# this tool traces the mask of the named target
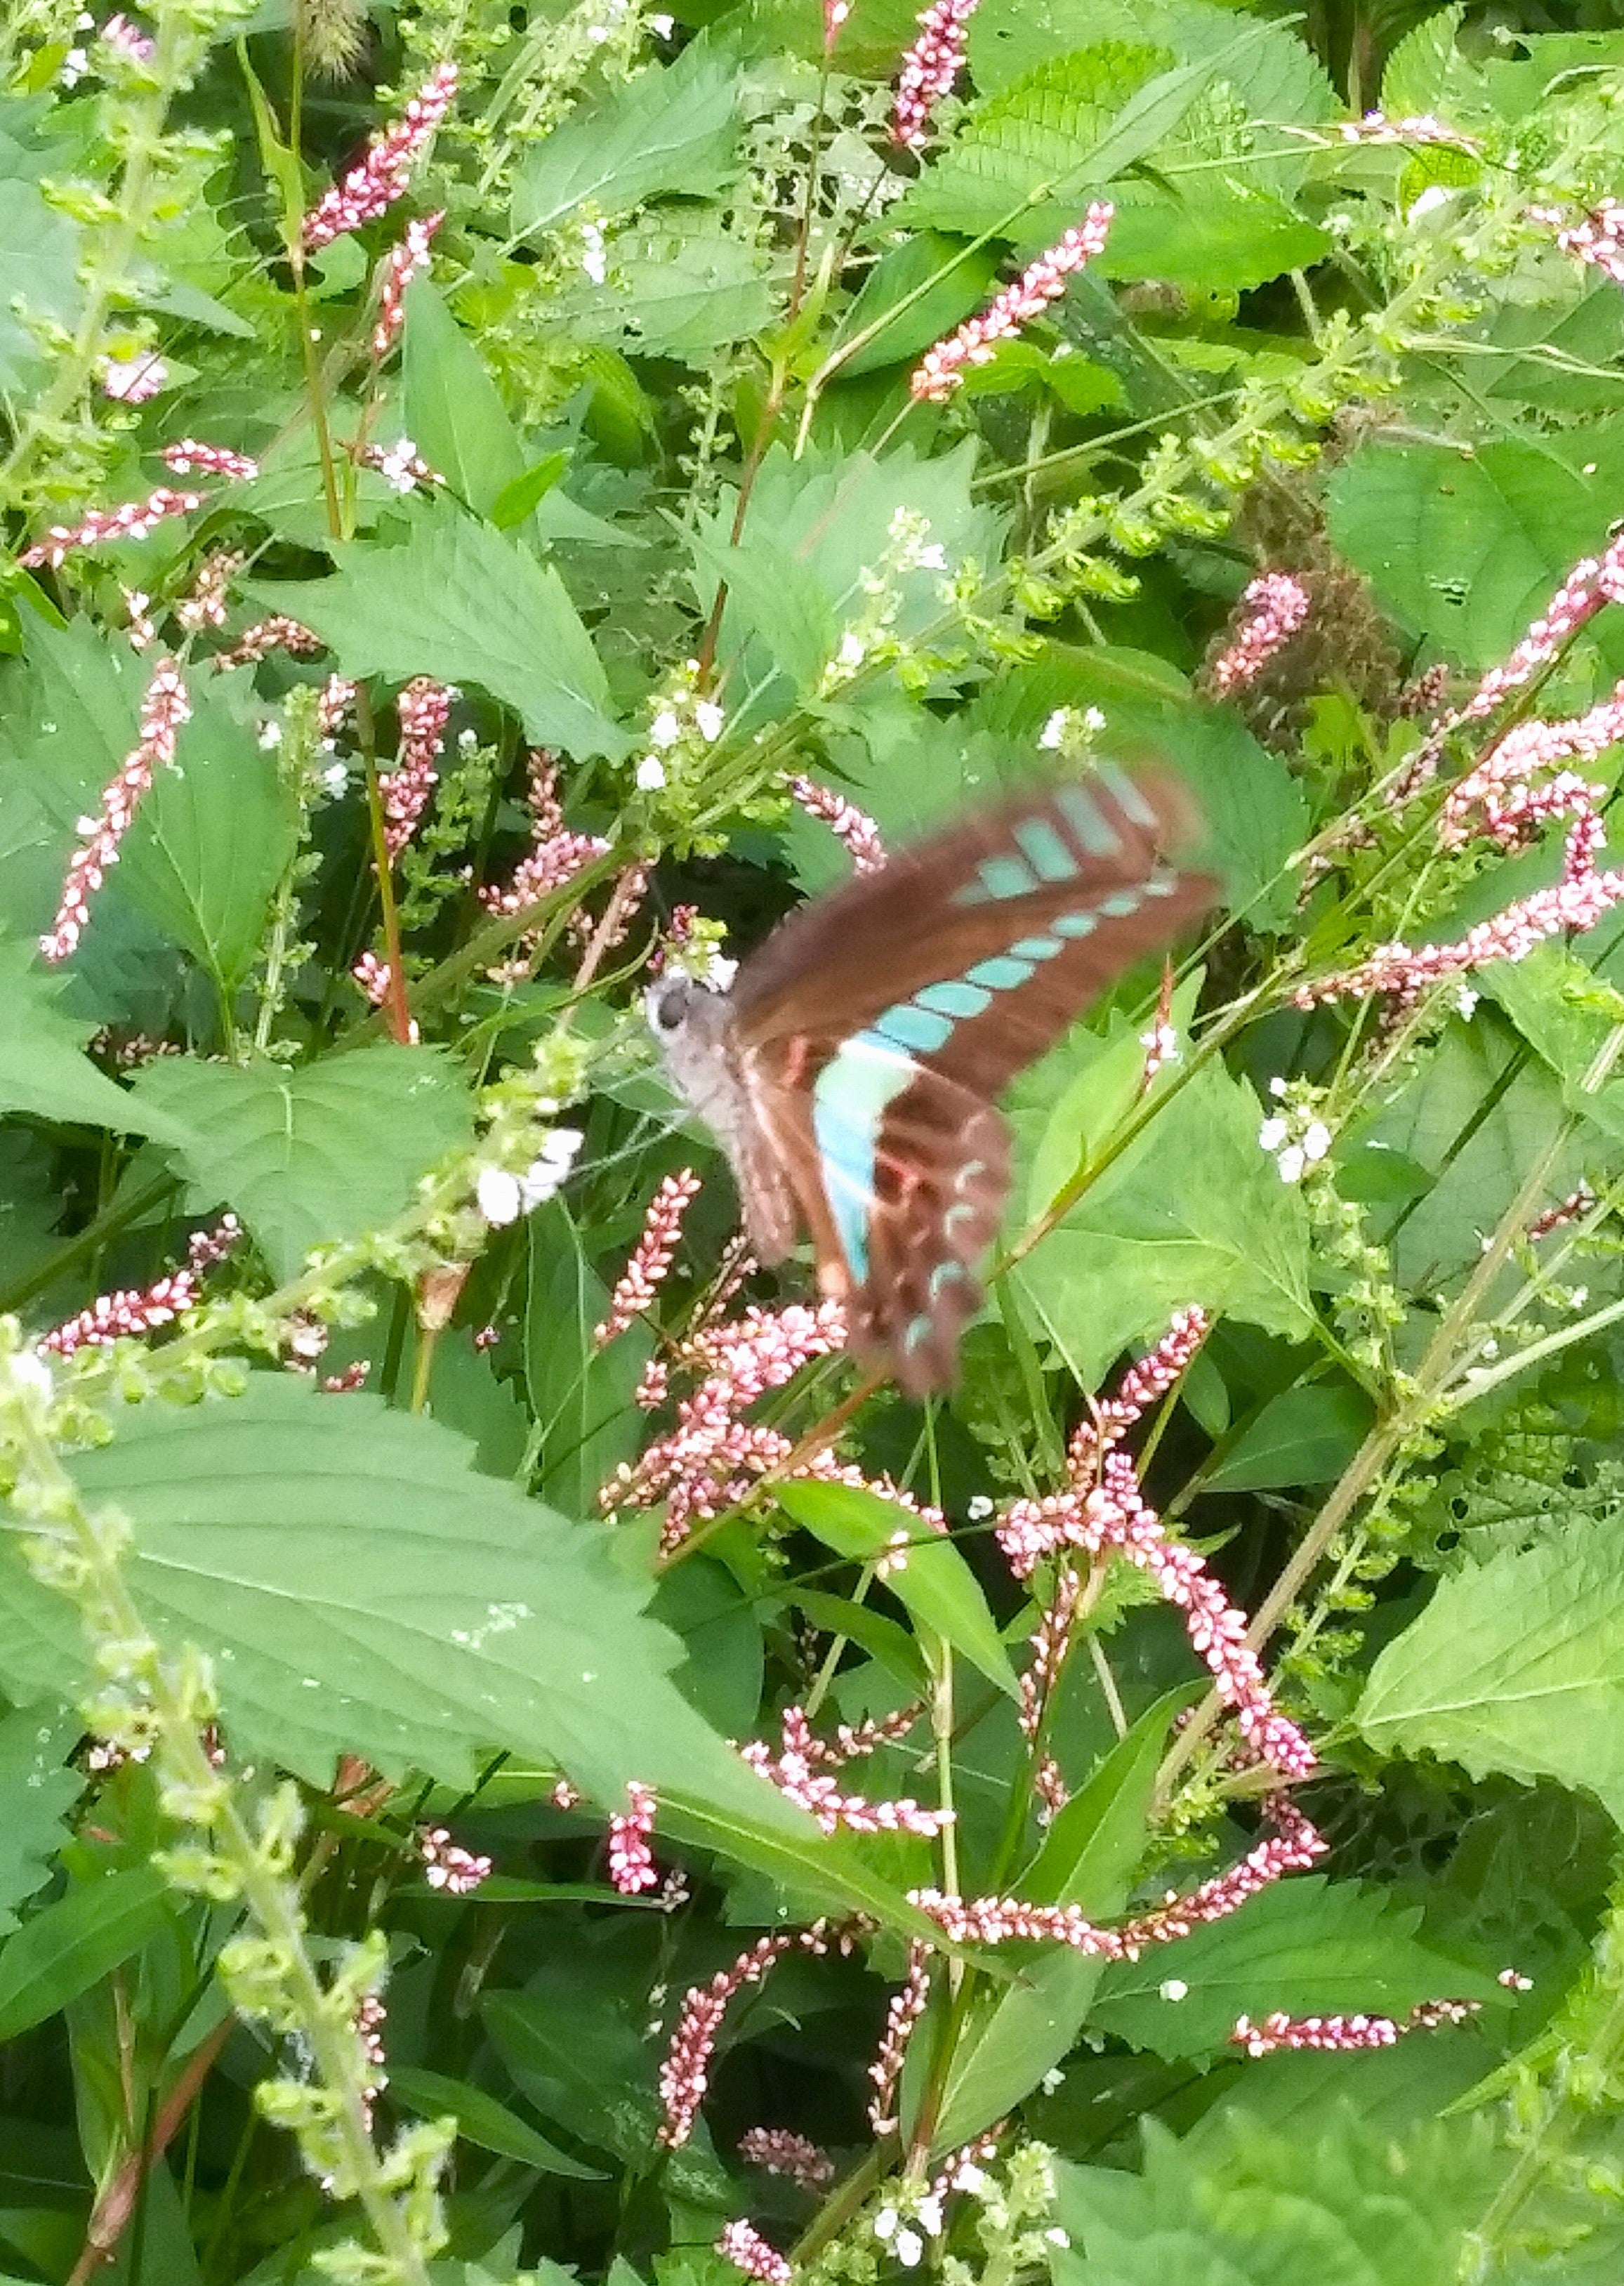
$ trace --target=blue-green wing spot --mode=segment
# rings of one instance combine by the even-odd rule
[[[1131,777],[1110,762],[1100,762],[1094,768],[1099,780],[1112,795],[1126,817],[1133,823],[1145,829],[1156,827],[1160,822],[1154,808],[1146,800]]]
[[[952,1035],[953,1025],[952,1017],[914,1003],[902,1002],[885,1011],[876,1019],[872,1030],[883,1039],[902,1048],[930,1052],[941,1048]]]
[[[1139,889],[1117,891],[1101,899],[1096,909],[1101,915],[1110,918],[1126,918],[1138,910],[1142,903],[1143,898]]]
[[[972,1018],[981,1013],[991,1004],[992,993],[983,988],[958,979],[925,987],[914,996],[914,1005],[954,1020]]]
[[[1083,909],[1077,911],[1061,915],[1053,921],[1052,926],[1055,934],[1064,938],[1079,939],[1094,934],[1098,926],[1097,914],[1092,909]]]
[[[1023,937],[1008,949],[1014,958],[1040,963],[1054,957],[1063,949],[1059,938],[1047,936]]]
[[[1012,830],[1016,843],[1041,880],[1052,883],[1075,879],[1080,869],[1061,836],[1046,818],[1036,817],[1016,821]]]
[[[812,1126],[831,1214],[852,1280],[861,1285],[868,1275],[867,1228],[874,1199],[875,1159],[879,1132],[887,1108],[914,1081],[919,1070],[912,1057],[874,1030],[854,1034],[820,1071],[812,1089]]]
[[[1079,784],[1063,784],[1056,788],[1053,798],[1055,806],[1071,826],[1083,847],[1094,855],[1108,858],[1119,855],[1122,846],[1121,839],[1091,796]],[[1136,821],[1149,827],[1157,824],[1155,815],[1134,792],[1134,802],[1138,814]],[[1135,810],[1124,802],[1120,804],[1129,816],[1135,816]]]
[[[969,1273],[959,1260],[950,1258],[938,1263],[931,1271],[929,1281],[929,1289],[931,1300],[935,1302],[948,1285],[967,1281]],[[952,1213],[960,1210],[951,1210],[945,1220],[951,1224]]]
[[[974,984],[986,987],[994,991],[1012,989],[1028,981],[1034,972],[1031,962],[1007,956],[997,956],[978,964],[967,972],[967,980]]]
[[[1159,900],[1168,898],[1174,895],[1180,884],[1181,876],[1178,872],[1163,869],[1150,874],[1141,886],[1144,897]]]

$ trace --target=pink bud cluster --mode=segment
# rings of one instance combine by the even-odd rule
[[[1104,1453],[1114,1447],[1150,1407],[1159,1402],[1179,1380],[1204,1343],[1211,1325],[1206,1313],[1196,1305],[1176,1312],[1157,1344],[1126,1372],[1111,1398],[1097,1403],[1074,1433],[1069,1449],[1069,1466],[1075,1480],[1087,1477]]]
[[[395,769],[381,775],[378,783],[385,819],[385,843],[390,860],[397,859],[414,834],[437,779],[437,760],[443,752],[452,696],[451,690],[424,675],[407,683],[396,700],[400,739]]]
[[[417,1835],[417,1845],[425,1866],[425,1880],[429,1888],[455,1896],[472,1893],[490,1877],[493,1862],[486,1855],[476,1855],[453,1841],[447,1828],[437,1825],[421,1829]]]
[[[94,817],[79,820],[81,840],[71,859],[52,928],[39,942],[45,960],[58,963],[72,955],[87,924],[90,898],[101,887],[107,870],[117,863],[121,844],[134,818],[139,800],[151,788],[158,770],[173,763],[180,729],[191,718],[192,709],[185,685],[173,658],[160,660],[147,686],[141,707],[139,741],[103,792],[101,811]]]
[[[674,1258],[686,1210],[702,1188],[701,1180],[689,1167],[663,1178],[647,1211],[643,1231],[610,1297],[605,1317],[593,1330],[593,1345],[601,1348],[628,1328],[634,1319],[652,1307]]]
[[[360,2092],[361,2104],[369,2132],[372,2126],[376,2101],[388,2084],[383,2032],[387,2016],[386,2006],[380,1994],[365,1994],[357,2006],[353,2022],[353,2030],[361,2049],[367,2076]]]
[[[1584,263],[1596,266],[1616,283],[1624,285],[1624,203],[1606,197],[1576,225],[1565,225],[1558,209],[1538,208],[1529,209],[1530,219],[1556,228],[1558,247]]]
[[[1535,719],[1513,725],[1474,767],[1448,790],[1440,822],[1440,840],[1445,847],[1459,847],[1480,830],[1507,851],[1526,847],[1542,829],[1556,818],[1582,816],[1604,799],[1605,789],[1557,766],[1570,761],[1590,761],[1624,740],[1624,683],[1618,685],[1612,698],[1577,717],[1551,721]],[[1543,785],[1535,781],[1544,772],[1557,773]],[[1481,810],[1480,826],[1472,814]]]
[[[179,1270],[164,1275],[145,1289],[120,1289],[98,1297],[81,1312],[41,1336],[36,1348],[66,1358],[84,1346],[107,1346],[121,1338],[143,1336],[171,1322],[197,1305],[203,1273],[231,1250],[242,1235],[238,1218],[228,1212],[213,1229],[194,1234],[189,1242],[187,1264]]]
[[[794,2181],[811,2194],[827,2187],[835,2176],[835,2164],[828,2155],[810,2140],[787,2128],[755,2127],[746,2131],[738,2142],[738,2153],[747,2164]]]
[[[140,32],[121,12],[109,18],[101,28],[98,38],[127,62],[144,67],[154,60],[157,51],[155,41]]]
[[[224,626],[226,615],[226,597],[230,584],[247,559],[242,550],[219,549],[211,551],[197,571],[191,592],[176,605],[176,619],[189,634]]]
[[[749,1740],[740,1750],[744,1761],[789,1800],[810,1813],[827,1835],[842,1828],[857,1833],[907,1833],[933,1840],[953,1820],[952,1810],[927,1808],[906,1797],[872,1802],[856,1794],[843,1794],[831,1773],[847,1756],[813,1736],[803,1708],[791,1706],[781,1715],[781,1744],[776,1757],[764,1743]],[[871,1751],[881,1742],[877,1735],[870,1745],[849,1747],[848,1752]],[[910,1728],[916,1710],[908,1710]]]
[[[529,758],[532,850],[519,863],[506,889],[486,884],[480,891],[482,902],[493,914],[515,915],[543,901],[608,850],[608,843],[599,837],[574,832],[567,828],[557,789],[557,757],[547,750],[535,750]],[[496,981],[512,981],[522,978],[528,971],[529,940],[521,939],[515,959],[489,972]]]
[[[890,134],[894,146],[917,152],[925,146],[930,118],[938,102],[953,90],[963,64],[966,30],[978,0],[933,0],[916,18],[916,37],[902,59],[895,90]]]
[[[392,966],[374,951],[367,949],[359,955],[351,968],[351,976],[371,1005],[375,1007],[381,1007],[388,999],[392,981]]]
[[[328,192],[305,218],[302,235],[305,252],[312,252],[383,214],[405,193],[413,163],[438,130],[454,99],[458,80],[458,66],[449,61],[437,67],[416,95],[410,99],[400,119],[373,137],[364,159]]]
[[[108,356],[103,359],[98,370],[104,394],[116,401],[129,404],[141,404],[161,391],[169,381],[169,369],[163,359],[153,351],[142,351],[131,356]]]
[[[326,648],[324,639],[286,615],[275,615],[250,625],[230,649],[216,654],[211,663],[218,671],[258,662],[278,649],[284,649],[294,655],[310,655]]]
[[[1268,659],[1280,650],[1303,626],[1309,611],[1309,596],[1300,583],[1288,573],[1271,572],[1252,580],[1244,590],[1241,602],[1247,614],[1228,646],[1208,669],[1207,681],[1220,698],[1251,682]]]
[[[1383,145],[1407,144],[1443,144],[1471,150],[1478,147],[1472,139],[1432,114],[1415,114],[1391,121],[1380,110],[1372,110],[1359,120],[1340,122],[1337,132],[1343,142]]]
[[[365,1388],[372,1371],[372,1360],[357,1359],[339,1373],[323,1377],[320,1386],[324,1393],[354,1393]]]
[[[412,439],[403,436],[390,446],[372,443],[362,447],[358,455],[361,465],[381,473],[396,493],[405,496],[421,486],[443,486],[446,480],[417,451]]]
[[[883,869],[888,858],[875,820],[836,792],[804,776],[789,779],[788,790],[797,804],[809,815],[825,823],[844,847],[857,873],[867,873]]]
[[[1032,1637],[1032,1659],[1020,1679],[1019,1723],[1030,1746],[1038,1746],[1045,1714],[1064,1667],[1083,1586],[1077,1570],[1068,1565],[1060,1569],[1051,1600]],[[1069,1797],[1059,1768],[1052,1757],[1043,1754],[1033,1768],[1033,1785],[1047,1820],[1057,1813]]]
[[[627,1782],[627,1810],[609,1816],[608,1833],[608,1863],[611,1880],[616,1890],[628,1896],[657,1887],[659,1879],[649,1842],[655,1825],[656,1802],[654,1790],[638,1781]]]
[[[178,475],[197,474],[209,475],[240,481],[251,481],[259,475],[259,464],[253,457],[224,447],[188,437],[163,447],[161,456],[170,473]]]
[[[388,253],[381,292],[379,312],[372,340],[373,355],[380,361],[388,355],[397,339],[404,321],[404,299],[408,285],[429,263],[433,238],[443,221],[446,210],[441,209],[429,217],[409,219],[402,238]]]
[[[759,1985],[778,1960],[796,1949],[820,1957],[835,1943],[842,1951],[850,1951],[851,1935],[820,1919],[805,1930],[765,1935],[706,1983],[688,1989],[658,2078],[663,2115],[658,2140],[666,2149],[679,2148],[689,2138],[708,2086],[710,2062],[720,2026],[730,2001],[744,1988]]]
[[[1256,2059],[1281,2050],[1313,2050],[1347,2052],[1388,2047],[1410,2032],[1463,2023],[1479,2013],[1479,2003],[1439,1999],[1419,2003],[1401,2022],[1383,2015],[1354,2014],[1293,2018],[1284,2012],[1273,2012],[1256,2026],[1244,2014],[1236,2022],[1229,2039]]]
[[[1596,1194],[1588,1183],[1582,1183],[1562,1201],[1545,1210],[1530,1223],[1525,1236],[1531,1242],[1536,1241],[1567,1225],[1582,1218],[1594,1210],[1597,1202]]]
[[[943,401],[961,383],[963,367],[990,362],[999,341],[1014,337],[1064,291],[1066,279],[1102,251],[1115,211],[1110,202],[1094,202],[1080,225],[1072,227],[990,303],[985,310],[929,350],[910,378],[910,393],[916,401]]]
[[[910,1943],[904,1982],[888,2003],[885,2023],[878,2052],[867,2075],[875,2091],[868,2108],[869,2122],[876,2136],[895,2132],[898,2127],[897,2096],[911,2036],[929,2001],[931,1982],[929,1953],[922,1943]]]
[[[734,2266],[745,2277],[762,2282],[762,2286],[788,2286],[793,2274],[788,2261],[747,2220],[736,2219],[726,2224],[716,2243],[716,2251]]]
[[[45,538],[22,552],[17,560],[24,569],[59,568],[73,550],[112,540],[145,540],[165,518],[190,514],[203,505],[203,494],[160,486],[144,501],[126,503],[111,511],[89,510],[77,526],[52,525]]]

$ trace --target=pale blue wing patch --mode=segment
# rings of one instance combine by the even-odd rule
[[[854,1283],[865,1283],[868,1271],[867,1226],[875,1197],[875,1166],[878,1136],[888,1108],[914,1081],[919,1069],[912,1056],[884,1037],[877,1028],[852,1035],[820,1070],[812,1088],[812,1127],[832,1218]]]

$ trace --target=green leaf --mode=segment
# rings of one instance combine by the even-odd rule
[[[480,352],[426,276],[419,276],[407,289],[402,355],[405,426],[419,453],[474,511],[505,530],[506,523],[493,514],[495,503],[523,474],[523,458],[518,437]]]
[[[1202,1483],[1204,1491],[1246,1491],[1328,1484],[1338,1478],[1362,1442],[1373,1419],[1373,1407],[1365,1393],[1353,1386],[1314,1384],[1288,1389],[1267,1401]]]
[[[1174,1310],[1193,1303],[1297,1339],[1311,1330],[1306,1211],[1297,1189],[1283,1184],[1257,1139],[1263,1115],[1251,1087],[1210,1063],[1165,1100],[1146,1128],[1011,1275],[1025,1307],[1084,1388],[1094,1389],[1120,1352],[1162,1332]],[[1089,1088],[1088,1065],[1043,1123],[1057,1140],[1036,1142],[1039,1168],[1079,1128],[1078,1100]],[[1028,1211],[1041,1212],[1052,1194],[1047,1184],[1032,1187]],[[1016,1122],[1030,1140],[1035,1122],[1031,1114]]]
[[[133,1534],[124,1572],[142,1617],[169,1651],[194,1644],[215,1661],[224,1729],[242,1757],[276,1762],[326,1786],[338,1754],[356,1753],[393,1778],[412,1769],[462,1789],[494,1748],[564,1770],[594,1801],[616,1807],[633,1778],[656,1788],[662,1829],[759,1866],[802,1893],[921,1932],[930,1927],[843,1844],[826,1842],[807,1817],[757,1778],[688,1705],[671,1677],[682,1645],[642,1612],[649,1589],[617,1567],[601,1524],[574,1525],[503,1481],[475,1473],[469,1443],[427,1418],[391,1410],[365,1393],[332,1397],[286,1374],[254,1374],[244,1396],[182,1408],[159,1402],[122,1412],[111,1442],[69,1462],[87,1502],[116,1507]],[[82,1694],[92,1679],[72,1607],[27,1572],[12,1535],[0,1538],[0,1682],[11,1693]]]
[[[47,201],[35,183],[7,179],[0,206],[0,391],[15,402],[40,385],[45,353],[42,342],[27,319],[46,320],[70,332],[76,324],[83,304],[81,264],[83,233],[77,223]]]
[[[618,235],[611,248],[609,273],[602,284],[584,284],[561,294],[552,306],[559,324],[581,339],[645,356],[674,358],[694,367],[707,367],[716,353],[766,331],[777,313],[777,299],[769,256],[757,244],[723,229],[711,209],[673,209]]]
[[[392,548],[362,541],[333,550],[337,569],[329,579],[244,583],[245,592],[268,611],[290,613],[331,646],[344,674],[358,678],[378,675],[402,682],[424,673],[449,683],[477,685],[520,715],[527,737],[579,756],[623,754],[630,741],[608,715],[609,694],[603,669],[558,572],[443,496],[423,504],[412,516],[406,541]]]
[[[553,489],[569,464],[569,453],[562,449],[544,455],[505,486],[491,504],[489,516],[498,530],[506,531],[522,523]]]
[[[18,1927],[16,1907],[35,1894],[51,1877],[51,1861],[66,1835],[65,1817],[85,1787],[80,1771],[63,1765],[82,1736],[82,1723],[72,1714],[52,1722],[36,1707],[14,1710],[0,1718],[0,1936]]]
[[[1458,4],[1439,11],[1416,28],[1394,47],[1385,66],[1381,82],[1381,103],[1393,117],[1411,117],[1430,113],[1459,122],[1491,116],[1494,109],[1481,69],[1459,48],[1456,39],[1466,12]]]
[[[1104,1964],[1062,1947],[1024,1962],[1019,1982],[984,2002],[956,2049],[937,2133],[938,2150],[961,2145],[1017,2104],[1071,2048],[1088,2014]],[[1122,1911],[1142,1854],[1155,1776],[1173,1714],[1188,1695],[1170,1692],[1148,1709],[1055,1820],[1043,1848],[1018,1884],[1018,1893],[1037,1902],[1076,1904],[1092,1919],[1102,1920]]]
[[[1509,439],[1485,445],[1471,455],[1431,444],[1367,444],[1333,472],[1326,486],[1330,528],[1334,545],[1372,582],[1380,601],[1416,634],[1426,635],[1464,666],[1480,670],[1503,657],[1544,606],[1578,557],[1604,548],[1624,480],[1624,421],[1586,423],[1581,442],[1562,437]],[[1604,613],[1589,632],[1616,672],[1624,666],[1624,635]]]
[[[8,2041],[61,2010],[138,1951],[165,1921],[170,1910],[165,1882],[151,1866],[116,1871],[74,1888],[62,1898],[35,1913],[0,1945],[0,2042]]]
[[[980,1587],[959,1550],[909,1511],[860,1487],[807,1481],[777,1485],[773,1497],[792,1519],[843,1556],[867,1563],[883,1557],[899,1532],[910,1541],[904,1557],[888,1573],[886,1585],[919,1623],[930,1628],[1011,1698],[1018,1698],[1018,1683]]]
[[[1379,1654],[1355,1713],[1359,1728],[1384,1754],[1432,1754],[1461,1764],[1475,1777],[1495,1771],[1526,1783],[1543,1776],[1595,1794],[1621,1825],[1624,1817],[1624,1517],[1611,1516],[1571,1526],[1528,1551],[1503,1553],[1441,1580],[1422,1615]]]
[[[1225,2051],[1236,2022],[1243,2014],[1259,2020],[1275,2009],[1294,2015],[1382,2013],[1400,2019],[1424,1999],[1445,1998],[1510,2005],[1490,1973],[1436,1951],[1417,1935],[1422,1912],[1371,1886],[1306,1876],[1277,1882],[1220,1920],[1202,1925],[1175,1944],[1149,1949],[1138,1962],[1109,1965],[1091,2018],[1101,2030],[1169,2059],[1209,2062]],[[1168,1979],[1185,1989],[1180,1998],[1163,1997]]]
[[[177,1147],[200,1212],[224,1202],[239,1214],[281,1281],[295,1275],[311,1248],[381,1227],[404,1212],[423,1174],[440,1158],[472,1141],[472,1113],[467,1090],[455,1064],[442,1052],[381,1043],[311,1065],[224,1065],[180,1057],[155,1060],[137,1075],[133,1096],[183,1139]]]
[[[841,367],[843,375],[851,378],[914,357],[950,331],[981,305],[994,289],[998,268],[997,256],[988,248],[970,248],[938,233],[920,230],[886,250],[868,272],[857,296],[842,318],[834,346],[865,331],[910,295],[919,293],[919,299],[881,327],[875,337]]]
[[[553,1200],[530,1218],[528,1234],[530,1271],[525,1323],[526,1379],[538,1442],[536,1489],[569,1515],[593,1514],[598,1490],[639,1450],[647,1421],[633,1398],[654,1344],[650,1328],[637,1321],[600,1351],[592,1337],[607,1308],[609,1291],[585,1258],[574,1221],[562,1202]]]
[[[449,2114],[456,2119],[459,2137],[476,2147],[546,2173],[585,2180],[603,2180],[602,2172],[588,2166],[562,2151],[485,2090],[433,2070],[391,2064],[388,2081],[391,2097],[419,2117],[431,2119]]]
[[[627,214],[654,198],[674,195],[697,199],[715,197],[733,177],[739,130],[737,66],[725,48],[702,35],[670,67],[646,69],[594,106],[580,108],[541,141],[532,143],[514,184],[512,227],[517,238],[556,230],[577,211],[598,223]]]
[[[96,1029],[95,1020],[69,1017],[58,1005],[69,978],[45,970],[32,945],[0,939],[0,1110],[26,1112],[45,1119],[90,1123],[122,1133],[149,1134],[173,1140],[181,1131],[161,1106],[143,1100],[106,1076],[82,1052],[83,1041]]]

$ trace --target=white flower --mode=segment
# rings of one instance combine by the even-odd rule
[[[1286,1184],[1295,1184],[1300,1180],[1307,1163],[1301,1146],[1292,1145],[1281,1151],[1276,1163],[1280,1178]]]
[[[915,568],[945,571],[947,567],[945,548],[940,543],[930,542],[920,547],[914,558]]]
[[[1040,2085],[1042,2093],[1051,2097],[1059,2092],[1064,2082],[1065,2073],[1058,2067],[1053,2067],[1044,2074]]]
[[[972,2161],[964,2161],[953,2174],[953,2187],[975,2195],[985,2188],[988,2178],[984,2170]],[[1045,2093],[1053,2093],[1046,2086],[1049,2077],[1064,2078],[1063,2074],[1051,2073],[1045,2076]]]
[[[349,781],[349,766],[341,761],[331,765],[322,775],[322,781],[329,797],[337,798],[346,791]]]
[[[518,1178],[502,1168],[488,1167],[482,1170],[476,1182],[475,1197],[480,1212],[488,1224],[496,1228],[504,1227],[516,1220],[522,1208],[522,1194]]]
[[[581,267],[590,282],[598,285],[605,284],[608,270],[605,233],[601,226],[594,223],[583,223],[581,230],[582,243]]]
[[[283,727],[279,721],[271,719],[263,722],[257,734],[257,745],[261,751],[272,752],[279,748],[283,740]]]
[[[917,2219],[930,2235],[939,2235],[943,2227],[943,2202],[940,2193],[930,2192],[919,2200],[916,2210]]]
[[[1107,726],[1107,719],[1103,712],[1096,706],[1091,706],[1084,711],[1083,721],[1085,728],[1091,732],[1096,734],[1103,731]]]
[[[1283,1099],[1287,1090],[1287,1081],[1282,1076],[1277,1076],[1271,1077],[1268,1085],[1268,1093],[1276,1100]]]
[[[978,1494],[971,1497],[967,1505],[967,1516],[970,1521],[983,1521],[991,1517],[994,1510],[994,1503],[991,1497],[984,1494]]]
[[[87,51],[82,47],[70,49],[65,57],[60,70],[61,83],[66,89],[72,89],[84,76],[88,67]]]
[[[900,2218],[895,2209],[888,2207],[882,2210],[875,2217],[873,2225],[874,2235],[883,2243],[888,2242],[894,2237],[898,2228]]]
[[[862,640],[853,630],[848,629],[843,634],[836,657],[836,665],[848,670],[854,670],[863,663],[866,652]]]
[[[43,1400],[50,1400],[53,1388],[51,1370],[47,1361],[35,1352],[26,1351],[19,1353],[11,1360],[12,1378],[16,1387]]]
[[[699,700],[694,707],[694,720],[701,734],[707,742],[714,742],[719,736],[726,721],[725,710],[712,700]]]
[[[1409,205],[1407,219],[1413,221],[1448,202],[1453,193],[1450,188],[1440,184],[1433,184],[1423,191]]]
[[[924,2253],[924,2242],[920,2233],[910,2227],[905,2226],[898,2228],[893,2243],[893,2251],[898,2262],[903,2267],[910,2269],[918,2266]]]
[[[635,782],[639,790],[645,792],[656,792],[666,784],[666,771],[663,764],[655,754],[646,755],[639,763],[635,775]]]
[[[1188,1997],[1189,1986],[1183,1980],[1174,1977],[1171,1977],[1162,1982],[1158,1988],[1159,1995],[1165,2001],[1178,2002]]]
[[[1071,718],[1071,709],[1063,707],[1054,711],[1047,719],[1037,740],[1040,750],[1055,751],[1060,748],[1064,739]]]
[[[466,753],[475,751],[478,744],[478,734],[471,726],[464,728],[459,734],[457,741],[459,750]]]
[[[739,962],[718,951],[712,951],[707,964],[703,981],[714,991],[726,992],[730,989],[738,973]]]
[[[1581,1310],[1586,1305],[1589,1298],[1589,1286],[1580,1285],[1571,1289],[1569,1297],[1569,1305],[1576,1311]]]
[[[554,1195],[569,1174],[584,1139],[581,1131],[562,1128],[554,1130],[545,1140],[540,1152],[520,1181],[522,1205],[526,1213]]]
[[[1288,1123],[1283,1117],[1275,1115],[1267,1118],[1261,1123],[1259,1133],[1259,1143],[1261,1150],[1271,1154],[1279,1150],[1286,1141],[1289,1131]]]
[[[1325,1123],[1315,1120],[1307,1127],[1302,1138],[1302,1149],[1307,1163],[1316,1163],[1325,1157],[1331,1146],[1331,1133]]]
[[[674,27],[674,17],[663,12],[651,14],[647,19],[648,26],[657,37],[663,40],[671,38]]]
[[[1063,2228],[1057,2226],[1047,2229],[1042,2234],[1046,2243],[1058,2249],[1068,2249],[1071,2244],[1069,2235]]]
[[[656,714],[650,725],[648,735],[652,744],[662,750],[668,750],[676,744],[680,736],[680,726],[677,714],[670,708],[665,708]]]
[[[1455,994],[1455,1003],[1458,1012],[1463,1020],[1470,1021],[1480,998],[1479,992],[1467,985],[1462,984]]]

